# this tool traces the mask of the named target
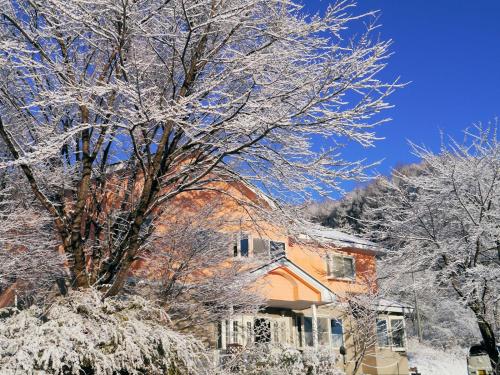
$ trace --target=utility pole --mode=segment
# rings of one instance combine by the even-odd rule
[[[417,331],[419,342],[423,341],[422,340],[422,328],[421,324],[420,313],[418,305],[418,300],[415,286],[414,271],[411,271],[412,278],[413,284],[414,299],[416,316],[417,320]]]

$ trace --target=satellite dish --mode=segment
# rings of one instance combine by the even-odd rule
[[[340,346],[339,350],[341,355],[346,355],[346,349],[343,345],[341,346]]]

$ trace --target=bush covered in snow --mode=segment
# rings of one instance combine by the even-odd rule
[[[45,309],[35,306],[23,311],[12,309],[0,310],[0,374],[98,374],[102,375],[123,374],[178,374],[182,373],[199,374],[209,371],[203,345],[191,337],[176,333],[168,327],[168,318],[163,310],[139,297],[132,297],[123,299],[111,298],[102,301],[99,293],[95,291],[80,292],[75,290],[66,298],[61,297]]]
[[[248,348],[243,352],[226,359],[225,369],[237,374],[246,375],[281,375],[285,374],[290,375],[338,375],[343,374],[336,366],[338,357],[330,350],[321,348],[317,349],[307,348],[303,352],[291,347],[280,345],[272,345],[262,344]]]

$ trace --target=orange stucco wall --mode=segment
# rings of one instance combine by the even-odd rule
[[[345,292],[354,293],[366,292],[370,284],[371,286],[376,274],[376,260],[374,255],[362,250],[343,248],[325,247],[312,244],[305,244],[289,241],[287,256],[290,260],[298,265],[313,277],[327,286],[334,292],[342,296]],[[329,278],[327,274],[327,266],[325,258],[327,253],[336,253],[353,257],[355,266],[356,276],[355,280],[344,280]]]
[[[260,280],[260,286],[266,298],[271,300],[292,301],[304,301],[321,302],[321,296],[320,292],[303,280],[292,273],[284,267],[280,267],[270,272]]]

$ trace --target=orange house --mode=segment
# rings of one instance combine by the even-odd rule
[[[289,235],[284,225],[271,223],[255,212],[272,208],[273,202],[257,189],[248,185],[238,184],[213,186],[212,191],[196,191],[180,194],[170,205],[180,212],[195,214],[215,200],[217,208],[210,215],[224,219],[225,225],[219,230],[235,234],[234,257],[255,258],[260,265],[248,271],[258,276],[256,288],[262,292],[266,302],[265,308],[255,315],[232,316],[213,327],[211,341],[217,357],[222,358],[235,348],[258,342],[264,343],[268,342],[294,347],[300,350],[307,348],[326,348],[336,353],[346,352],[339,364],[348,375],[352,374],[353,342],[356,338],[348,335],[346,327],[350,322],[346,321],[343,314],[343,300],[348,293],[366,293],[369,287],[367,281],[376,279],[376,257],[385,251],[375,244],[360,238],[327,228],[317,229],[301,235]],[[404,315],[409,310],[407,306],[387,301],[381,301],[375,307],[378,311],[378,317],[373,323],[373,332],[377,337],[377,342],[366,357],[358,373],[377,375],[408,375],[408,363],[406,355],[406,339],[404,329]],[[12,303],[15,292],[9,289],[0,296],[0,306]],[[159,233],[168,235],[168,217],[158,227]],[[149,266],[146,264],[137,264],[135,269]]]
[[[220,359],[233,351],[255,343],[273,343],[293,347],[301,350],[308,347],[328,349],[335,353],[345,352],[344,356],[338,364],[348,374],[353,374],[354,339],[347,329],[351,322],[346,321],[343,306],[345,297],[351,293],[366,293],[376,279],[376,258],[385,251],[372,242],[334,230],[326,228],[316,229],[302,235],[289,236],[282,223],[277,225],[253,215],[254,209],[246,207],[241,203],[248,202],[255,207],[272,207],[273,202],[255,188],[247,185],[232,185],[221,189],[223,194],[202,192],[182,194],[179,198],[184,208],[194,210],[221,196],[223,197],[214,216],[223,216],[230,224],[220,230],[235,234],[234,257],[254,258],[260,262],[259,266],[250,271],[258,276],[257,286],[266,300],[265,308],[255,315],[232,316],[214,327],[211,341]],[[406,337],[404,327],[404,316],[409,310],[408,306],[380,299],[374,308],[378,311],[372,327],[375,343],[363,360],[356,374],[405,375],[409,373],[406,352]]]

